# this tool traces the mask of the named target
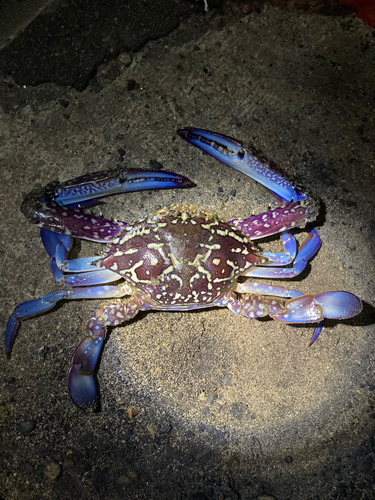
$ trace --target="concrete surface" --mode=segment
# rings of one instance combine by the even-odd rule
[[[146,168],[155,160],[165,168],[189,176],[197,185],[189,190],[135,193],[108,199],[102,213],[129,221],[170,203],[189,202],[215,211],[226,220],[266,209],[272,198],[264,189],[199,152],[176,137],[176,128],[191,125],[225,133],[255,146],[301,180],[323,200],[317,227],[324,244],[307,272],[290,285],[306,293],[346,288],[365,300],[364,313],[350,321],[330,322],[316,343],[307,349],[312,328],[277,324],[270,320],[252,321],[218,309],[189,313],[143,313],[125,326],[112,329],[105,346],[98,375],[102,397],[99,413],[81,412],[70,403],[65,376],[71,354],[81,337],[80,325],[98,306],[93,302],[71,302],[22,324],[9,362],[1,357],[2,473],[0,477],[0,496],[6,500],[83,498],[176,499],[253,499],[269,494],[278,499],[373,499],[374,455],[374,228],[374,41],[371,28],[352,15],[330,16],[263,5],[244,16],[240,4],[225,3],[221,10],[195,13],[164,37],[147,43],[139,52],[124,53],[97,68],[94,84],[81,91],[52,83],[24,86],[5,74],[0,90],[1,118],[2,301],[1,320],[3,327],[16,304],[59,288],[52,279],[37,229],[28,223],[19,211],[23,193],[57,178],[62,180],[118,164]],[[73,249],[77,256],[99,252],[101,247],[82,242]],[[263,249],[280,248],[277,238],[264,243]]]

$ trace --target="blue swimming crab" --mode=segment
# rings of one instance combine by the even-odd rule
[[[85,336],[71,357],[68,375],[68,388],[73,403],[82,408],[96,405],[98,390],[95,374],[108,327],[119,325],[135,317],[139,311],[154,310],[183,311],[212,307],[227,307],[235,313],[251,318],[267,316],[284,323],[317,323],[310,345],[315,341],[323,327],[324,318],[347,319],[359,314],[362,309],[361,299],[349,292],[343,291],[303,294],[287,287],[266,285],[245,278],[293,278],[302,272],[308,262],[317,252],[321,243],[318,233],[310,224],[318,215],[318,204],[304,191],[279,172],[275,165],[254,154],[235,140],[227,136],[195,128],[182,128],[177,133],[184,139],[228,166],[252,178],[270,190],[280,201],[279,206],[248,218],[223,221],[215,214],[191,205],[175,205],[155,211],[140,221],[129,223],[88,214],[81,210],[83,206],[98,203],[97,197],[134,190],[190,186],[189,179],[173,173],[118,169],[90,174],[61,184],[51,183],[43,192],[33,191],[23,201],[22,210],[29,220],[41,228],[42,241],[51,259],[52,275],[65,287],[41,298],[22,303],[15,308],[8,322],[5,335],[6,352],[9,358],[18,326],[22,320],[49,310],[62,300],[87,299],[104,299],[103,304],[84,325]],[[102,255],[67,260],[73,237],[108,244]],[[262,252],[253,241],[279,233],[285,250],[279,253]],[[291,230],[297,227],[307,229],[307,238],[299,248]]]

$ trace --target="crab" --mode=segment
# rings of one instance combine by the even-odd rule
[[[223,221],[215,214],[191,205],[174,205],[153,212],[143,219],[132,224],[85,213],[82,206],[98,203],[97,197],[133,190],[191,186],[191,180],[174,173],[116,169],[85,175],[62,184],[52,183],[42,192],[33,190],[23,201],[22,210],[29,220],[41,228],[42,241],[51,259],[51,273],[64,287],[41,298],[25,302],[17,306],[9,319],[5,334],[6,354],[10,355],[20,321],[52,309],[60,300],[103,299],[103,304],[84,324],[85,336],[72,354],[68,375],[68,390],[73,403],[80,408],[96,407],[99,394],[96,371],[108,327],[117,326],[135,317],[139,311],[153,310],[186,311],[211,307],[226,307],[235,313],[252,319],[268,315],[282,323],[316,323],[310,346],[323,329],[324,318],[345,319],[355,316],[362,311],[361,299],[348,291],[332,291],[314,294],[303,294],[291,288],[267,285],[251,280],[262,278],[288,279],[299,275],[322,244],[318,234],[311,225],[318,213],[318,203],[278,171],[275,165],[257,156],[230,137],[201,129],[183,128],[177,132],[184,139],[228,166],[252,178],[270,190],[280,201],[279,206],[248,218]],[[74,259],[66,259],[74,237],[107,244],[106,250],[100,255]],[[262,252],[253,241],[279,233],[285,250],[279,253]],[[297,227],[307,229],[307,238],[299,248],[291,230]]]

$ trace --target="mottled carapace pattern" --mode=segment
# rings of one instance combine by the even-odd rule
[[[186,306],[200,304],[204,307],[223,296],[227,291],[233,288],[236,277],[251,267],[267,261],[241,231],[222,221],[214,214],[198,209],[190,205],[175,206],[155,212],[142,221],[128,226],[114,240],[104,257],[100,262],[100,266],[116,272],[138,289],[144,292],[156,304],[179,308]]]

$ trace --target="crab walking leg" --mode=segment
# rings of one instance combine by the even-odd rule
[[[58,283],[64,280],[64,272],[71,273],[90,273],[106,269],[95,264],[98,261],[103,258],[103,255],[96,256],[88,257],[66,260],[59,265],[56,264],[55,258],[51,258],[51,269],[53,276]],[[53,268],[53,263],[55,263],[57,267]],[[56,234],[51,232],[50,232],[50,234]]]
[[[351,318],[357,315],[361,312],[363,307],[360,299],[352,293],[344,291],[332,291],[313,295],[309,294],[290,300],[285,303],[284,311],[280,311],[272,316],[277,321],[289,323],[303,323],[318,321],[318,324],[310,341],[309,346],[313,344],[321,332],[324,326],[324,318],[341,320]],[[319,307],[323,313],[323,317],[317,318]]]
[[[5,334],[5,351],[8,358],[10,358],[10,356],[16,333],[20,325],[21,320],[29,318],[36,315],[47,311],[55,306],[60,300],[69,299],[69,291],[65,290],[61,290],[47,294],[41,298],[22,303],[16,306],[7,323]]]
[[[300,274],[305,268],[309,260],[316,254],[320,247],[321,241],[317,232],[311,228],[310,231],[309,236],[302,245],[297,254],[295,259],[294,259],[292,267],[288,268],[278,267],[253,267],[243,274],[243,276],[250,277],[262,278],[279,279],[292,278]],[[280,265],[281,261],[279,256],[284,254],[275,254],[276,265],[272,260],[272,253],[267,253],[262,254],[271,260],[271,262],[263,264],[263,266],[271,266]]]
[[[125,284],[118,286],[108,285],[85,288],[74,287],[70,289],[57,291],[47,294],[41,298],[25,302],[18,305],[14,310],[8,321],[5,333],[5,349],[7,357],[9,358],[17,331],[20,325],[21,321],[45,312],[53,308],[60,300],[91,299],[97,299],[122,297],[131,293],[131,288]]]
[[[89,407],[95,406],[98,395],[97,383],[94,374],[100,355],[108,326],[116,326],[135,317],[140,310],[146,310],[152,308],[152,306],[143,302],[139,296],[133,296],[126,300],[116,300],[102,305],[100,309],[96,312],[95,316],[87,320],[84,329],[88,335],[81,341],[72,356],[68,373],[68,387],[70,396],[74,404],[78,407],[82,409]]]
[[[100,255],[98,256],[86,257],[74,259],[67,260],[62,264],[61,268],[63,272],[78,273],[96,271],[99,269],[105,269],[104,267],[100,267],[94,263],[100,260],[105,256]]]
[[[250,282],[241,283],[237,283],[235,291],[242,294],[247,293],[260,295],[273,296],[287,298],[294,298],[304,295],[296,290],[280,286],[267,285],[250,281]]]
[[[64,276],[63,281],[66,286],[71,287],[82,287],[98,285],[98,284],[113,283],[123,278],[117,273],[107,269],[102,270],[92,271],[91,272],[83,273],[72,274]]]
[[[65,260],[70,249],[72,245],[72,238],[68,235],[55,233],[46,229],[42,228],[40,232],[41,239],[44,246],[48,254],[51,259],[50,264],[50,269],[53,276],[57,282],[62,280],[63,274],[61,268],[62,264]]]
[[[281,239],[286,253],[263,252],[263,256],[269,260],[269,263],[265,263],[262,265],[277,266],[282,266],[287,265],[293,262],[297,254],[297,242],[295,238],[291,232],[286,231],[281,234]]]

